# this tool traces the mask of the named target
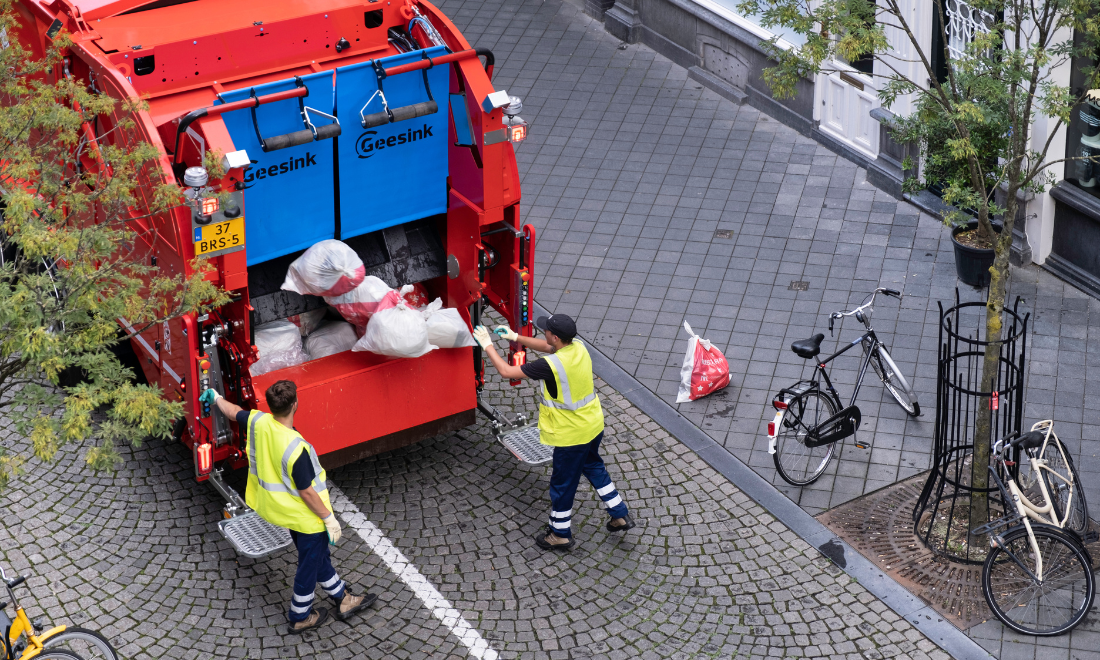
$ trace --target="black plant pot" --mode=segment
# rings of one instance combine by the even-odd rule
[[[978,220],[971,220],[967,225],[953,229],[952,235],[957,273],[959,280],[968,285],[980,288],[988,286],[990,279],[989,269],[994,262],[995,252],[992,248],[986,249],[976,248],[961,244],[955,237],[960,233],[977,228]],[[993,228],[996,233],[1000,233],[1002,226],[993,222]]]

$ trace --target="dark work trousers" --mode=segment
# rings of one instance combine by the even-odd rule
[[[330,561],[328,535],[326,531],[312,534],[305,534],[291,530],[290,533],[298,551],[298,565],[294,583],[293,598],[288,615],[291,624],[302,621],[308,618],[312,609],[316,586],[319,582],[326,594],[333,598],[338,605],[345,595],[345,582],[339,578]]]
[[[571,517],[575,494],[582,474],[589,480],[606,507],[611,518],[624,518],[629,510],[616,490],[604,463],[598,452],[603,436],[603,431],[587,444],[564,447],[553,447],[553,465],[550,487],[551,509],[549,525],[552,532],[558,536],[565,538],[571,538]]]

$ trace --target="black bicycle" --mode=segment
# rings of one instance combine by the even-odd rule
[[[866,327],[865,333],[816,365],[813,377],[779,391],[772,403],[776,411],[775,419],[768,426],[769,450],[779,475],[790,484],[800,486],[811,484],[823,474],[833,456],[834,445],[839,441],[855,434],[861,420],[861,413],[855,403],[869,365],[888,391],[909,415],[915,417],[920,414],[920,407],[913,389],[893,360],[888,350],[870,325],[870,317],[876,295],[880,293],[901,299],[900,291],[878,287],[862,305],[852,310],[832,313],[829,317],[829,331],[832,336],[834,320],[852,316]],[[826,371],[826,364],[857,346],[862,346],[864,355],[849,407],[842,408],[841,400]],[[824,334],[820,332],[809,339],[794,342],[790,349],[798,356],[807,359],[815,358],[820,352]],[[857,439],[856,446],[864,449],[868,446]]]

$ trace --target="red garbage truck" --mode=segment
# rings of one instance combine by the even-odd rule
[[[18,34],[12,35],[39,57],[64,30],[73,41],[53,75],[77,78],[98,94],[146,101],[131,135],[110,130],[122,116],[97,118],[84,128],[90,140],[139,140],[158,146],[161,156],[152,176],[180,186],[188,203],[150,218],[139,202],[131,211],[149,260],[164,273],[190,273],[196,259],[204,260],[232,302],[207,314],[186,316],[137,332],[131,340],[147,380],[186,408],[175,437],[193,451],[197,479],[211,481],[229,501],[222,532],[244,553],[259,557],[287,540],[263,526],[222,478],[223,471],[247,465],[237,425],[197,401],[208,386],[246,409],[266,409],[264,390],[279,379],[296,381],[300,403],[296,424],[328,469],[472,424],[484,373],[478,347],[441,349],[411,360],[347,351],[256,376],[248,369],[257,359],[255,328],[325,306],[325,300],[280,289],[291,262],[319,240],[340,239],[360,256],[367,271],[393,287],[418,283],[476,325],[487,302],[522,334],[531,335],[530,299],[535,234],[521,219],[519,174],[512,144],[527,137],[518,99],[492,87],[493,54],[470,46],[449,18],[425,0],[17,0]],[[216,179],[203,165],[219,161],[225,175]],[[513,345],[510,359],[523,361],[521,346]],[[127,319],[118,319],[125,331],[136,332]]]

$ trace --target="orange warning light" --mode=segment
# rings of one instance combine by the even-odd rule
[[[203,198],[201,204],[201,209],[202,215],[208,216],[217,212],[219,208],[219,200],[214,196],[213,198]]]
[[[196,455],[198,471],[201,474],[208,474],[212,468],[212,454],[213,446],[208,443],[202,443],[196,447]]]
[[[527,125],[523,124],[519,125],[515,125],[511,127],[510,136],[510,142],[517,143],[525,140],[527,136]]]

